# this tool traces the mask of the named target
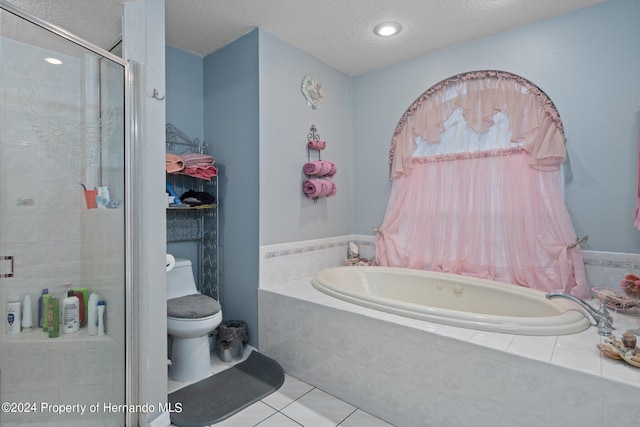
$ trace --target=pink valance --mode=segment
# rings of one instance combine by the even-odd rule
[[[539,168],[556,167],[564,161],[566,152],[563,126],[556,108],[546,94],[534,84],[519,76],[504,71],[475,71],[452,77],[433,86],[421,95],[405,112],[396,127],[390,148],[391,179],[410,174],[412,167],[412,155],[417,147],[416,137],[420,137],[428,144],[440,143],[440,135],[445,129],[444,124],[455,109],[461,108],[469,127],[478,133],[485,133],[493,124],[493,117],[496,112],[503,111],[509,115],[509,128],[512,142],[520,144],[530,155],[529,165]]]

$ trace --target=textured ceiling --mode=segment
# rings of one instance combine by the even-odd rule
[[[343,0],[166,0],[166,43],[175,47],[204,56],[258,27],[272,33],[349,75],[355,75],[382,68],[450,46],[600,3],[606,0]],[[59,26],[103,48],[108,48],[118,39],[121,31],[122,4],[126,0],[9,0],[13,4],[42,19]],[[402,24],[404,30],[392,39],[381,39],[372,33],[373,26],[382,21],[396,21]]]

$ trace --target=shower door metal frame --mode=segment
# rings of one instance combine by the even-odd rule
[[[12,14],[71,42],[100,56],[108,59],[122,66],[124,74],[124,149],[125,195],[124,199],[125,225],[125,405],[133,405],[137,403],[138,390],[136,381],[138,364],[137,355],[137,332],[133,326],[133,309],[136,299],[133,287],[134,279],[137,263],[136,253],[133,249],[133,207],[132,203],[135,198],[132,193],[135,186],[133,182],[134,176],[131,171],[134,159],[133,153],[132,132],[135,127],[132,122],[134,117],[132,110],[134,101],[133,97],[135,86],[131,63],[59,27],[34,16],[18,8],[4,0],[0,0],[0,8]],[[125,421],[125,426],[134,426],[133,414],[126,410]]]

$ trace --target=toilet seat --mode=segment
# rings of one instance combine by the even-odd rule
[[[213,298],[206,295],[198,294],[193,294],[174,298],[167,300],[167,316],[172,318],[181,319],[200,319],[212,316],[219,312],[221,309],[219,302]]]

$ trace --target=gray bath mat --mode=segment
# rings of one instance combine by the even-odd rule
[[[236,413],[242,409],[276,391],[284,383],[284,372],[276,361],[253,350],[247,359],[226,370],[169,394],[169,401],[174,408],[178,402],[183,407],[180,413],[175,412],[170,414],[171,422],[175,425],[181,427],[198,427],[207,426],[221,421]]]

